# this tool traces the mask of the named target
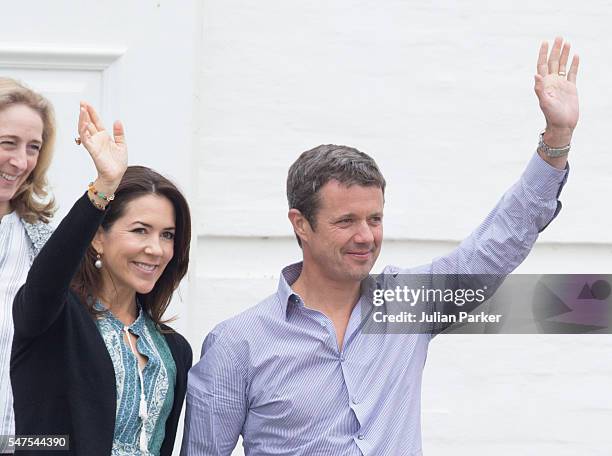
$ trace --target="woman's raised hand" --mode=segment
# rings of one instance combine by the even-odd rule
[[[78,130],[81,141],[92,158],[98,174],[96,181],[96,188],[106,194],[114,193],[126,170],[128,161],[127,148],[123,126],[120,121],[114,121],[112,137],[105,129],[94,108],[86,102],[81,102],[78,126]]]

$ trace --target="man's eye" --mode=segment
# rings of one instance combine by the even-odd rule
[[[4,145],[2,146],[12,147],[16,146],[16,143],[14,141],[10,141],[4,140],[6,141],[2,141],[0,144]]]

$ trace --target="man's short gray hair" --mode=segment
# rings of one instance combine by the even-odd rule
[[[354,185],[379,187],[384,192],[386,183],[375,161],[368,155],[352,147],[333,145],[321,145],[317,147],[302,153],[289,169],[287,181],[287,196],[290,209],[295,208],[306,218],[314,231],[316,224],[316,214],[320,203],[318,195],[319,190],[329,181],[335,180],[348,187]]]

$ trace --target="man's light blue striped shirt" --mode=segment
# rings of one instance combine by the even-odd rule
[[[345,336],[342,349],[338,349],[333,324],[324,314],[306,307],[290,287],[301,272],[301,262],[287,267],[282,271],[277,292],[254,307],[218,325],[204,340],[201,359],[189,373],[185,430],[181,455],[230,455],[241,434],[246,455],[421,455],[420,401],[422,375],[431,336],[426,334],[366,334],[361,331],[361,301],[353,309]],[[453,274],[508,274],[527,256],[540,231],[555,217],[560,207],[557,198],[568,174],[549,166],[536,154],[517,183],[506,193],[480,226],[450,254],[418,268],[404,269],[388,266],[384,273]]]

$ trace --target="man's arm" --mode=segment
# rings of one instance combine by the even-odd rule
[[[567,155],[551,158],[544,150],[538,149],[538,153],[532,158],[519,181],[507,191],[499,202],[477,229],[447,256],[437,259],[433,263],[409,272],[440,274],[487,274],[505,276],[514,270],[524,259],[530,251],[538,235],[559,212],[561,205],[557,200],[567,177]],[[569,42],[562,45],[562,38],[556,38],[549,57],[547,42],[542,43],[539,53],[535,81],[535,91],[546,120],[546,128],[543,138],[545,145],[554,148],[560,148],[570,144],[573,132],[578,120],[578,97],[575,83],[578,69],[578,56],[574,56],[569,71],[565,74],[570,48]]]
[[[504,276],[510,273],[526,258],[541,231],[554,219],[560,208],[560,203],[557,198],[567,178],[567,171],[554,168],[543,160],[535,153],[521,177],[505,194],[481,224],[455,249],[447,255],[436,259],[422,271],[432,274],[489,274],[495,276]]]
[[[233,357],[230,351],[213,331],[204,341],[201,360],[189,371],[186,401],[186,410],[184,432],[181,451],[181,456],[229,456],[235,447],[246,417],[247,408],[246,389],[246,375]]]
[[[567,178],[567,155],[551,156],[560,151],[545,151],[546,147],[560,149],[570,144],[572,135],[578,119],[578,98],[575,84],[578,68],[578,57],[574,56],[568,74],[566,70],[570,47],[568,43],[562,46],[562,39],[557,37],[548,58],[548,43],[541,43],[535,79],[535,91],[546,120],[546,129],[543,136],[544,146],[538,148],[518,182],[509,189],[481,224],[450,254],[434,260],[431,264],[405,271],[411,274],[430,274],[434,285],[449,288],[456,284],[456,280],[462,280],[462,288],[485,284],[491,293],[500,285],[506,275],[512,272],[527,256],[541,231],[555,218],[561,208],[561,204],[557,199]],[[433,329],[433,335],[446,328],[445,324]],[[402,272],[391,267],[386,272]],[[445,310],[434,306],[431,310]]]

